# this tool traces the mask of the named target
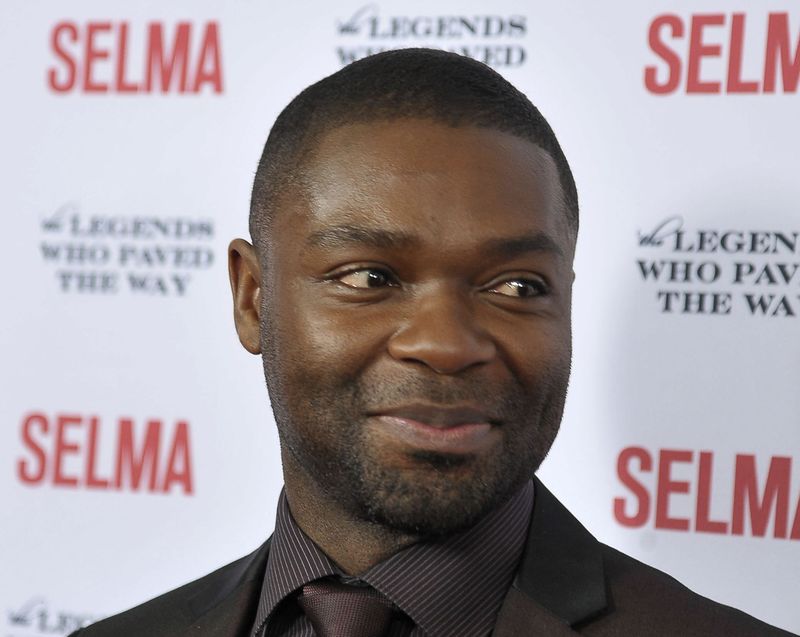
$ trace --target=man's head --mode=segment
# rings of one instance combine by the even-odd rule
[[[257,169],[251,200],[250,234],[259,248],[270,238],[269,224],[285,192],[304,188],[305,182],[304,166],[317,147],[321,136],[341,125],[412,118],[432,120],[451,127],[473,126],[506,132],[532,142],[547,152],[556,164],[562,193],[564,212],[575,235],[578,227],[578,202],[575,184],[567,161],[549,124],[525,95],[489,67],[472,59],[443,51],[428,49],[406,49],[381,53],[355,62],[305,89],[280,113],[272,128]]]
[[[569,168],[548,125],[527,99],[487,67],[452,54],[412,50],[386,53],[358,62],[304,91],[277,119],[260,163],[251,208],[251,230],[256,249],[240,239],[231,244],[231,272],[238,336],[249,351],[261,353],[281,442],[287,490],[320,494],[350,517],[415,535],[447,534],[469,525],[510,496],[542,462],[558,430],[568,381],[571,350],[570,313],[573,250],[577,221],[577,200]]]

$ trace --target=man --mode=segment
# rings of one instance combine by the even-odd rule
[[[271,132],[254,181],[250,221],[253,245],[239,238],[230,244],[229,259],[236,328],[244,348],[261,356],[279,435],[285,481],[274,535],[256,552],[197,581],[80,632],[85,637],[105,635],[410,635],[427,637],[505,635],[786,635],[748,616],[695,595],[669,577],[597,542],[532,475],[551,447],[561,419],[570,370],[572,265],[578,222],[577,194],[569,166],[548,124],[524,96],[488,67],[453,54],[427,50],[386,52],[355,63],[305,90],[281,113]]]

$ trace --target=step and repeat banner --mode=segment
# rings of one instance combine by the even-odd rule
[[[0,337],[1,636],[54,637],[180,585],[252,550],[271,533],[281,478],[277,439],[259,361],[241,348],[234,331],[226,268],[228,240],[246,235],[251,180],[270,125],[283,106],[306,85],[371,52],[406,46],[430,46],[456,51],[491,65],[527,94],[550,120],[573,167],[581,201],[581,231],[575,268],[573,377],[562,432],[539,475],[598,538],[672,574],[696,591],[800,633],[800,126],[800,10],[794,2],[655,1],[610,3],[435,0],[360,2],[86,2],[76,3],[10,1],[0,7],[1,170],[3,186],[2,311]]]

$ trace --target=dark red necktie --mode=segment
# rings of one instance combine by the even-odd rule
[[[394,608],[390,600],[372,587],[348,585],[332,580],[318,580],[304,586],[298,602],[314,628],[317,637],[383,637],[390,624]]]

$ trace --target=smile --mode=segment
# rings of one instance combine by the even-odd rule
[[[414,449],[453,454],[473,454],[481,452],[495,443],[499,434],[497,424],[489,415],[480,410],[469,407],[446,407],[423,405],[412,405],[398,408],[384,410],[371,414],[370,420],[377,424],[381,434],[387,436],[395,442]]]

